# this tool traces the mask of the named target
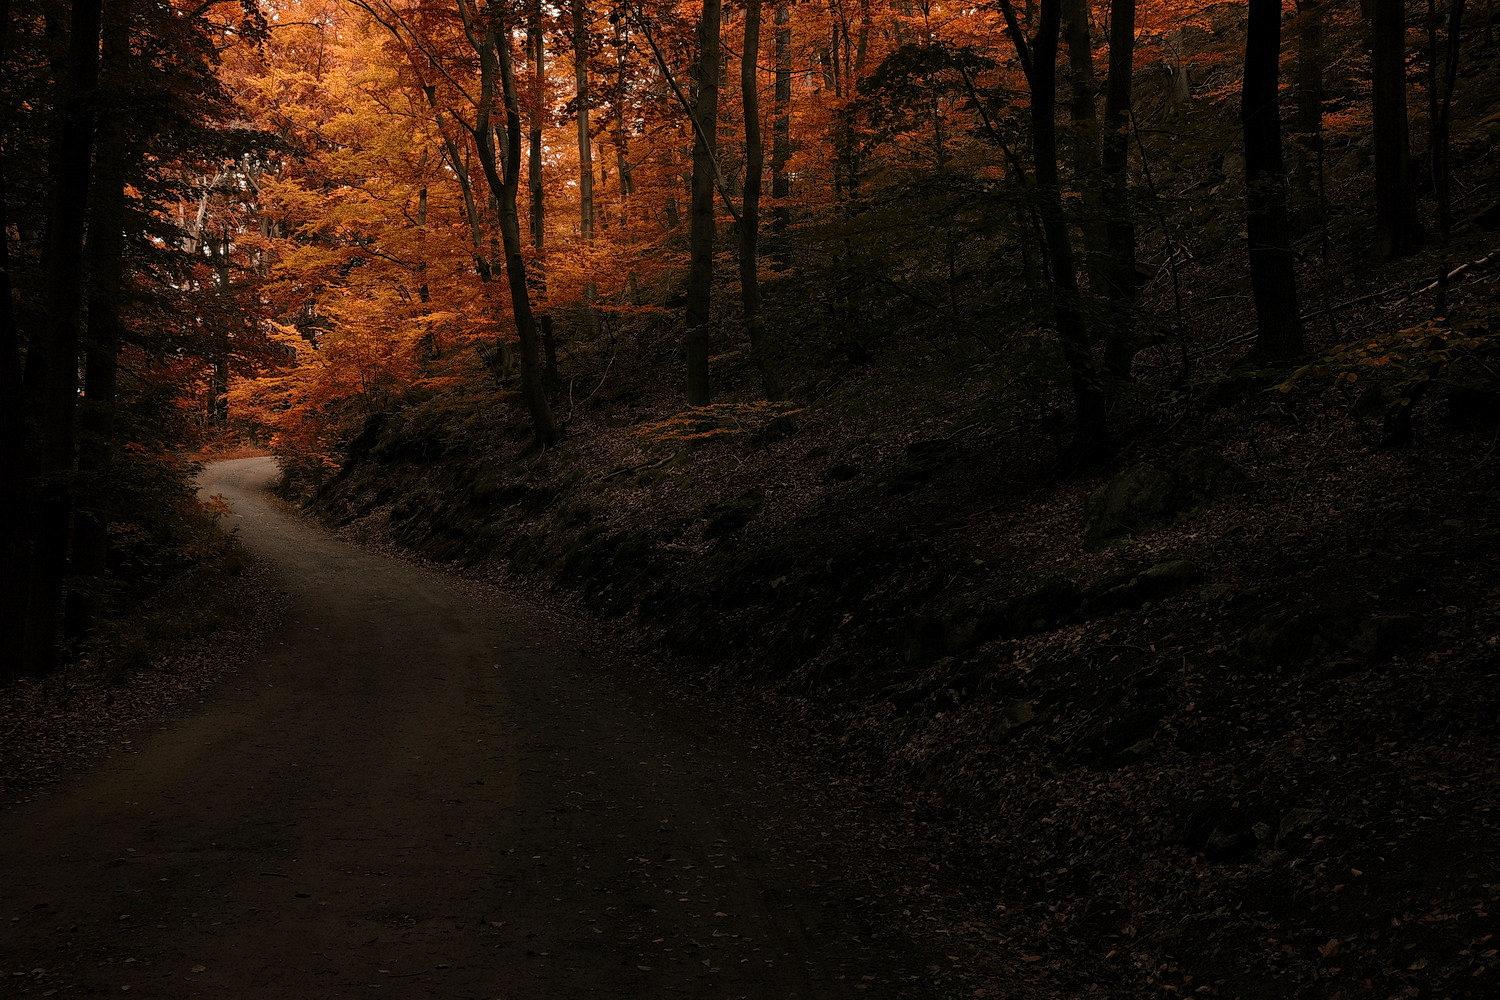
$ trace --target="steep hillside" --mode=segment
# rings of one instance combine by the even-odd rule
[[[1392,420],[1364,419],[1371,398],[1311,373],[1290,392],[1222,370],[1234,343],[1203,338],[1195,380],[1172,384],[1167,349],[1144,356],[1146,376],[1117,407],[1131,442],[1108,468],[1074,468],[1053,432],[1048,401],[1002,379],[1002,363],[974,343],[887,341],[872,362],[837,361],[801,373],[796,412],[744,401],[676,417],[676,387],[660,384],[675,345],[644,323],[603,356],[575,358],[575,401],[563,447],[541,454],[494,392],[423,391],[364,427],[339,474],[316,494],[316,509],[346,531],[537,592],[551,591],[619,624],[643,651],[669,652],[677,679],[765,712],[871,800],[886,824],[914,833],[932,850],[933,884],[910,890],[915,914],[952,935],[958,970],[994,995],[993,949],[1021,948],[1030,978],[1068,994],[1139,996],[1159,990],[1238,997],[1491,996],[1500,980],[1489,908],[1500,901],[1500,782],[1490,750],[1500,711],[1500,518],[1495,397],[1437,390]],[[1341,311],[1342,329],[1403,327],[1421,318],[1421,263]],[[1455,294],[1478,302],[1494,279],[1492,263],[1455,280]],[[720,358],[721,377],[755,395],[743,357]]]

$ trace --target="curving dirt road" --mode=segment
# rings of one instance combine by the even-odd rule
[[[268,458],[211,465],[201,487],[227,497],[245,543],[276,570],[292,611],[262,650],[192,714],[143,733],[111,760],[0,818],[0,997],[91,996],[310,998],[759,998],[932,997],[931,981],[909,947],[882,932],[881,891],[803,789],[782,787],[773,759],[653,691],[607,657],[588,655],[575,624],[498,592],[343,544],[279,505],[265,491],[276,470]]]

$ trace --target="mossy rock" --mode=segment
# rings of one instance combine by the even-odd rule
[[[740,530],[750,523],[765,504],[765,495],[760,489],[751,489],[736,499],[716,501],[705,506],[700,513],[705,522],[704,537],[711,539],[716,539]]]
[[[1061,576],[1052,576],[1043,580],[1032,589],[1013,597],[972,630],[972,641],[981,642],[998,637],[1017,637],[1049,631],[1073,620],[1083,603],[1083,592],[1075,581]]]
[[[1151,465],[1142,463],[1126,469],[1097,490],[1089,498],[1084,509],[1084,543],[1089,549],[1098,549],[1114,538],[1138,533],[1170,522],[1177,510],[1175,503],[1176,483],[1171,473]]]
[[[1348,605],[1332,604],[1327,606],[1271,613],[1261,618],[1242,638],[1238,650],[1248,661],[1263,667],[1300,666],[1314,659],[1344,660],[1351,656],[1360,662],[1371,663],[1389,656],[1397,644],[1417,627],[1419,620],[1411,616],[1389,615],[1364,615]]]
[[[1171,523],[1178,515],[1239,489],[1246,480],[1244,473],[1220,454],[1207,447],[1196,446],[1186,449],[1166,470],[1143,462],[1125,469],[1089,497],[1084,510],[1084,541],[1087,548],[1097,550],[1113,539],[1136,534]]]

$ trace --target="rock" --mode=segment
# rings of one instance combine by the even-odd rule
[[[1359,628],[1346,638],[1344,644],[1348,650],[1368,660],[1378,660],[1390,655],[1396,645],[1408,636],[1417,628],[1419,621],[1414,615],[1376,615],[1364,621]]]
[[[1086,547],[1096,550],[1113,538],[1134,534],[1170,523],[1178,514],[1234,491],[1247,480],[1244,473],[1221,455],[1207,447],[1195,446],[1183,452],[1166,470],[1144,463],[1127,468],[1090,496],[1084,510],[1084,539]]]
[[[1198,581],[1202,577],[1198,565],[1188,560],[1170,560],[1153,565],[1142,571],[1137,578],[1141,583],[1157,590],[1168,591],[1180,590]]]
[[[1084,510],[1084,542],[1089,549],[1098,549],[1111,539],[1161,525],[1169,521],[1174,513],[1173,498],[1175,483],[1171,473],[1147,464],[1138,464],[1123,471],[1089,497]]]
[[[1478,214],[1473,221],[1480,228],[1486,231],[1494,231],[1500,228],[1500,201]]]
[[[1199,592],[1199,600],[1205,603],[1219,603],[1231,601],[1236,595],[1237,591],[1234,585],[1225,583],[1211,583],[1203,586]]]
[[[1323,814],[1317,810],[1306,808],[1292,808],[1284,814],[1277,827],[1274,843],[1277,849],[1284,850],[1295,846],[1308,837],[1323,818]]]
[[[1139,762],[1149,755],[1155,747],[1155,737],[1168,710],[1167,705],[1158,703],[1118,708],[1101,722],[1097,722],[1082,734],[1072,748],[1072,756],[1077,762],[1093,768],[1112,769]]]
[[[1023,699],[1017,699],[1006,705],[997,721],[991,726],[987,738],[990,743],[995,744],[1001,743],[1013,733],[1023,728],[1035,720],[1036,715],[1034,702]]]
[[[753,489],[746,492],[736,499],[716,501],[705,506],[700,514],[706,521],[703,533],[705,538],[716,539],[737,531],[749,524],[764,506],[765,496],[762,490]]]
[[[1105,613],[1138,607],[1144,603],[1177,593],[1200,580],[1203,575],[1197,564],[1187,560],[1172,560],[1152,565],[1141,570],[1117,574],[1105,578],[1085,592],[1085,608],[1092,613]]]
[[[1221,827],[1215,827],[1210,833],[1204,844],[1203,851],[1206,858],[1211,861],[1221,861],[1228,860],[1246,852],[1255,846],[1256,838],[1253,830],[1226,830]]]
[[[949,653],[951,642],[948,624],[944,619],[927,616],[913,616],[906,621],[899,635],[898,644],[903,660],[908,663],[923,664],[939,659]]]
[[[1045,580],[1033,590],[1016,597],[1001,608],[988,629],[982,630],[981,634],[1015,637],[1043,632],[1060,626],[1073,618],[1083,605],[1083,594],[1077,583],[1064,577],[1052,577]]]
[[[1302,664],[1316,652],[1321,638],[1322,624],[1315,613],[1280,612],[1263,616],[1242,639],[1240,649],[1249,659],[1268,666]]]
[[[1397,643],[1416,627],[1417,618],[1401,615],[1380,615],[1364,617],[1346,606],[1331,604],[1306,610],[1277,612],[1264,616],[1241,640],[1239,652],[1251,661],[1269,667],[1302,665],[1316,657],[1340,660],[1352,655],[1361,662],[1371,663],[1389,656]]]

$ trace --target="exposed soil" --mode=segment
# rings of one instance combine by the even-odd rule
[[[947,956],[912,940],[899,899],[913,885],[900,851],[859,839],[867,827],[834,787],[809,787],[783,752],[758,742],[750,722],[726,728],[707,708],[674,698],[598,647],[584,623],[469,582],[333,540],[264,492],[277,471],[271,459],[253,458],[210,465],[202,489],[228,499],[238,532],[286,596],[286,618],[190,711],[125,730],[113,753],[0,815],[0,995],[24,997],[137,993],[153,997],[484,997],[935,997],[958,988]]]

